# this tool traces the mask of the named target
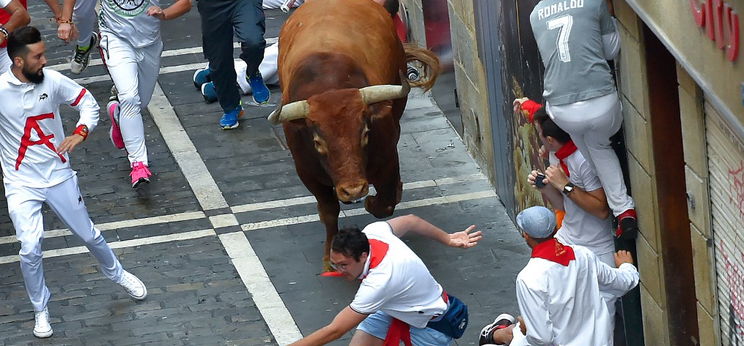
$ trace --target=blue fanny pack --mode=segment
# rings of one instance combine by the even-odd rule
[[[461,300],[451,295],[447,294],[449,305],[447,311],[438,320],[429,322],[427,326],[455,339],[459,339],[463,335],[468,324],[468,307]]]

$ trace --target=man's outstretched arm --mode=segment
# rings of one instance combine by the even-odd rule
[[[348,306],[339,312],[331,323],[308,336],[290,345],[293,346],[307,346],[324,345],[341,337],[364,320],[368,315],[357,313]]]
[[[475,246],[482,237],[481,231],[470,233],[477,226],[473,225],[462,231],[450,234],[444,231],[438,227],[415,215],[410,214],[403,216],[397,217],[387,221],[396,235],[400,238],[409,231],[438,241],[448,246],[454,247],[469,248]]]

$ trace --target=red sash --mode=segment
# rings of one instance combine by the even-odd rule
[[[412,346],[410,332],[410,325],[400,320],[393,318],[393,319],[386,335],[383,346],[399,346],[401,341],[407,346]],[[445,290],[443,290],[442,297],[445,303],[449,303],[449,298]]]

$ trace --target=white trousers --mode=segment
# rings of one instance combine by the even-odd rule
[[[146,47],[138,48],[133,47],[130,43],[107,31],[101,31],[101,49],[104,61],[111,77],[118,91],[119,106],[117,110],[119,114],[119,124],[130,164],[139,161],[149,166],[141,110],[149,104],[157,81],[160,65],[160,57],[163,47],[162,41]]]
[[[616,216],[629,209],[634,208],[633,199],[628,195],[619,161],[613,149],[609,138],[620,129],[622,122],[621,104],[616,92],[610,94],[584,101],[558,106],[553,106],[546,102],[546,111],[558,126],[568,133],[585,158],[591,163],[597,173],[607,197],[608,205]]]
[[[95,27],[96,21],[98,17],[95,11],[97,0],[76,0],[73,11],[73,20],[79,32],[79,36],[77,40],[77,46],[88,46]]]
[[[101,234],[90,219],[78,187],[77,175],[59,184],[48,188],[34,188],[4,184],[9,213],[18,239],[22,245],[19,253],[21,269],[25,284],[26,290],[35,311],[40,311],[45,308],[50,297],[50,292],[45,283],[42,259],[43,224],[42,203],[46,203],[67,226],[76,235],[83,241],[88,249],[99,262],[101,272],[114,282],[119,282],[123,270],[121,265]]]
[[[12,61],[9,57],[7,53],[7,49],[7,47],[0,48],[0,74],[4,73],[10,69],[12,65]]]

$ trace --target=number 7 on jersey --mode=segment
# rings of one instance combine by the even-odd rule
[[[547,22],[548,28],[550,30],[559,29],[559,34],[557,40],[557,45],[559,53],[559,57],[560,61],[565,62],[571,62],[571,55],[570,55],[568,42],[573,22],[573,19],[571,15],[565,15],[560,17],[553,19]]]

